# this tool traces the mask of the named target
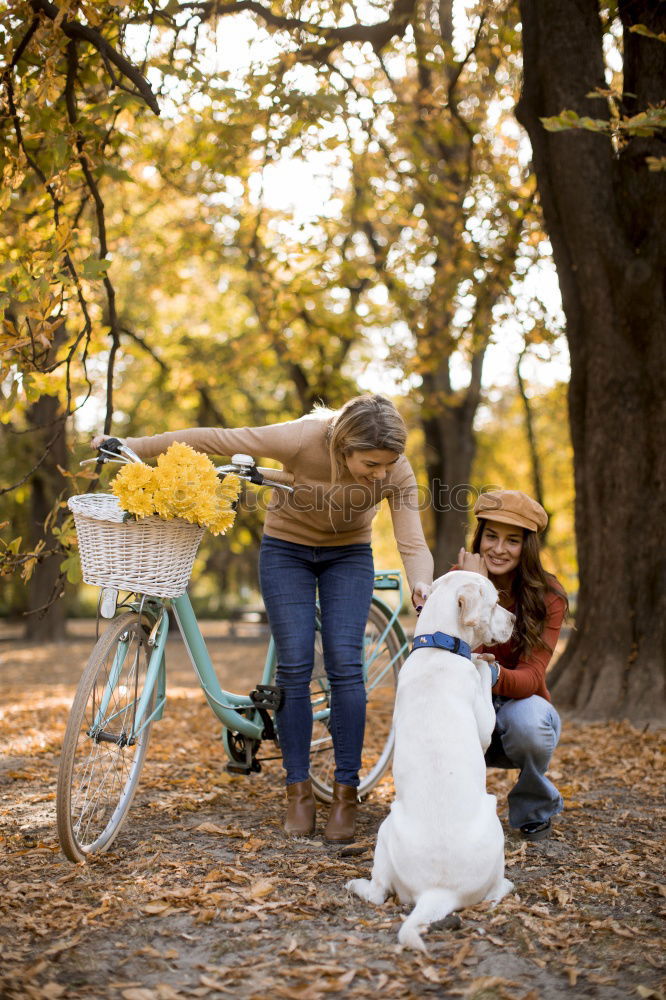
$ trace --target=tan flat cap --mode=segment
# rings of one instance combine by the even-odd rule
[[[479,496],[474,506],[474,512],[477,518],[520,526],[530,531],[539,532],[544,530],[548,522],[548,515],[541,505],[523,492],[515,490],[497,490],[484,493]]]

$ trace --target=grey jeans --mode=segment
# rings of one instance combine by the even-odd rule
[[[563,811],[563,799],[555,785],[546,777],[546,772],[561,733],[561,719],[552,704],[540,696],[534,695],[524,699],[495,698],[496,725],[491,744],[486,754],[487,766],[520,769],[520,774],[508,797],[510,826],[516,829],[527,823],[542,822]]]

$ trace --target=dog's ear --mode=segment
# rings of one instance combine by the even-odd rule
[[[458,591],[457,596],[459,621],[462,626],[473,628],[477,627],[481,624],[482,612],[484,604],[482,587],[475,583],[466,582],[462,585]]]

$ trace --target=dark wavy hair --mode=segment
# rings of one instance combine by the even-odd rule
[[[525,657],[535,649],[544,648],[553,651],[543,639],[542,635],[547,615],[546,593],[555,593],[562,597],[565,602],[565,614],[568,613],[568,599],[557,579],[543,568],[540,556],[540,543],[536,532],[522,529],[524,538],[520,559],[512,585],[515,607],[516,621],[512,638],[520,657]],[[478,522],[472,542],[472,552],[479,553],[481,539],[487,518],[480,518]]]

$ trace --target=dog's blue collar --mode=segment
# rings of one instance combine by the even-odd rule
[[[426,648],[430,647],[441,648],[459,655],[461,655],[471,660],[472,656],[471,647],[461,639],[441,632],[436,632],[432,634],[425,634],[417,636],[413,639],[412,651],[421,648]],[[494,687],[498,680],[500,671],[499,665],[495,662],[490,662],[489,666],[491,673],[491,686]]]
[[[471,660],[472,654],[470,645],[459,638],[442,632],[438,631],[431,634],[422,634],[415,637],[413,641],[412,650],[431,647],[440,648],[465,657]]]

